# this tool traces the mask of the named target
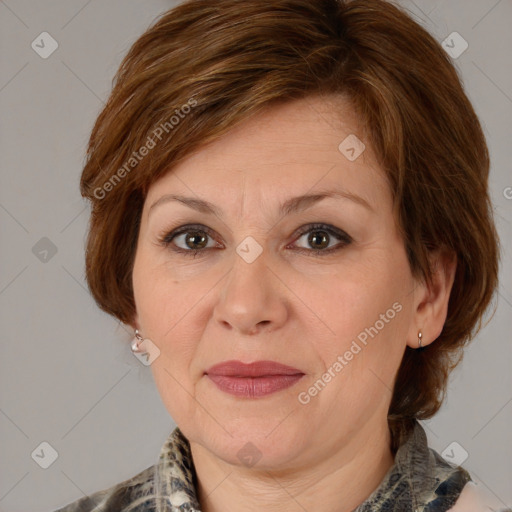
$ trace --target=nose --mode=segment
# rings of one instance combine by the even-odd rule
[[[289,302],[286,296],[286,288],[277,276],[275,270],[270,269],[268,265],[264,250],[255,260],[249,263],[235,253],[233,266],[223,283],[215,309],[214,318],[221,324],[224,329],[236,331],[237,334],[253,335],[263,332],[269,333],[279,329],[286,321],[289,311]]]

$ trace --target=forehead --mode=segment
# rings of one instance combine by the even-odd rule
[[[335,188],[363,196],[370,204],[383,199],[377,196],[387,192],[387,185],[383,172],[379,169],[369,141],[365,140],[361,124],[348,102],[340,97],[310,97],[273,106],[251,117],[214,142],[195,151],[152,185],[148,191],[147,202],[153,202],[163,194],[173,192],[194,195],[214,201],[234,200],[240,192],[256,200],[271,197],[285,199],[289,196],[315,192],[317,188]],[[358,141],[364,144],[364,151],[354,160],[346,157],[355,155],[351,147],[359,154],[363,147]]]

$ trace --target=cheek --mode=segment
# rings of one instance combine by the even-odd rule
[[[412,298],[412,281],[407,261],[399,254],[387,254],[382,251],[375,251],[370,257],[362,258],[358,261],[339,268],[335,273],[323,277],[323,286],[319,287],[319,282],[314,286],[310,283],[307,294],[308,302],[326,322],[331,331],[343,337],[355,337],[361,332],[377,323],[378,331],[384,331],[385,327],[392,325],[397,327],[403,323],[404,316],[402,312],[406,309]]]
[[[395,251],[376,250],[340,269],[326,281],[323,293],[314,287],[309,304],[316,309],[331,331],[329,336],[315,338],[316,350],[322,361],[325,370],[344,377],[337,380],[338,385],[333,386],[332,392],[345,396],[344,403],[360,404],[368,400],[373,392],[376,401],[384,398],[389,394],[405,348],[407,334],[412,312],[412,279],[405,252],[399,248]],[[340,355],[342,367],[332,368]],[[356,397],[364,401],[357,401]]]
[[[152,363],[151,368],[155,381],[163,397],[170,393],[176,395],[179,391],[180,385],[186,389],[190,387],[188,381],[187,370],[193,357],[194,347],[188,340],[194,339],[184,333],[187,325],[187,318],[186,301],[181,298],[177,301],[176,283],[146,262],[143,253],[136,258],[133,271],[133,285],[136,308],[142,334],[156,345],[160,352],[159,357]]]
[[[184,369],[184,363],[174,360],[164,353],[161,353],[161,356],[151,364],[151,369],[156,386],[162,402],[166,408],[169,414],[177,424],[182,424],[194,414],[195,410],[195,401],[190,399],[194,396],[194,391],[187,377],[186,373],[178,373]]]
[[[198,347],[199,333],[191,331],[190,315],[194,315],[191,306],[198,300],[190,300],[176,292],[179,286],[170,279],[154,274],[150,274],[138,282],[136,297],[137,310],[145,336],[151,339],[160,350],[160,356],[150,365],[155,383],[162,401],[168,412],[176,423],[181,424],[194,414],[194,401],[190,399],[195,396],[194,380],[196,375],[192,373],[193,363]]]
[[[319,373],[313,376],[308,384],[315,387],[319,379],[329,383],[319,395],[315,406],[319,408],[326,407],[350,430],[350,422],[366,422],[375,411],[387,412],[392,395],[393,383],[403,355],[411,310],[407,284],[381,274],[380,278],[361,273],[332,282],[327,295],[315,297],[318,305],[321,300],[324,305],[323,315],[334,334],[327,337],[311,337],[316,340],[314,349],[321,361]]]
[[[160,264],[150,255],[150,251],[142,249],[137,254],[134,264],[132,279],[136,308],[143,334],[152,339],[158,344],[169,338],[173,340],[173,334],[183,327],[181,322],[197,299],[198,290],[193,294],[191,289],[185,287],[176,280],[174,275],[164,264]],[[190,298],[190,294],[195,296]]]

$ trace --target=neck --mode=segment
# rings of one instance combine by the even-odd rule
[[[223,512],[227,510],[236,510],[242,512],[254,512],[263,510],[271,512],[297,512],[305,510],[318,510],[319,503],[323,512],[351,512],[367,498],[379,485],[395,461],[390,448],[390,435],[386,424],[384,429],[366,428],[358,431],[358,435],[350,440],[350,444],[341,446],[327,457],[319,457],[315,464],[293,464],[293,468],[266,471],[238,466],[227,463],[196,443],[191,443],[191,450],[198,481],[198,496],[202,512]]]

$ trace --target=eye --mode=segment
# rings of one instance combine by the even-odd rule
[[[201,225],[187,225],[179,228],[165,235],[159,240],[160,244],[166,247],[173,245],[172,250],[189,255],[195,256],[204,249],[208,249],[215,248],[215,243],[213,239],[211,230]]]
[[[318,255],[323,254],[328,254],[336,251],[352,243],[352,238],[345,232],[335,227],[324,224],[311,224],[313,225],[304,226],[299,233],[299,237],[296,241],[303,239],[305,243],[309,245],[311,249],[301,247],[297,248],[299,252],[313,253]],[[339,240],[339,243],[331,246],[332,238]]]
[[[222,248],[223,246],[215,242],[213,238],[213,232],[208,228],[202,225],[185,225],[160,237],[158,242],[165,247],[170,247],[173,251],[191,256],[195,256],[207,249]],[[323,255],[332,253],[352,243],[352,238],[345,232],[335,227],[324,224],[311,224],[303,227],[299,230],[298,238],[295,238],[295,243],[305,237],[305,243],[310,245],[311,248],[302,247],[294,248],[295,251],[312,255]],[[333,246],[331,246],[332,239],[337,239],[339,242]]]

